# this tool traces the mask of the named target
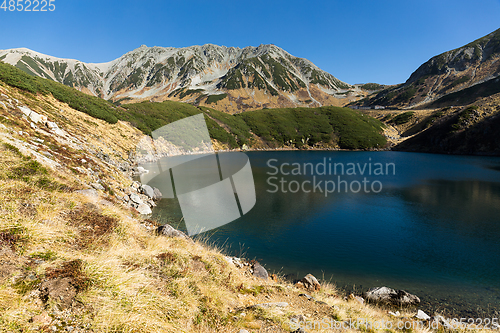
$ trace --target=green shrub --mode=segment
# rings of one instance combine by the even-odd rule
[[[216,95],[211,95],[207,98],[206,103],[209,104],[216,103],[221,100],[222,100],[227,97],[227,94],[220,94]]]
[[[410,111],[398,115],[394,117],[391,121],[391,123],[393,123],[397,125],[401,125],[406,123],[411,119],[414,114],[414,112]]]

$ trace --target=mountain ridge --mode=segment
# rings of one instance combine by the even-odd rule
[[[489,95],[500,92],[497,81],[500,76],[500,29],[497,30],[468,44],[440,54],[431,58],[420,66],[413,72],[405,83],[384,90],[356,104],[365,106],[374,105],[380,105],[388,107],[406,108],[411,109],[433,107],[438,107],[458,105],[466,105],[474,102],[477,98],[482,97],[481,92],[487,90]],[[463,94],[475,96],[468,98],[463,98]],[[468,92],[463,92],[468,88]]]
[[[364,94],[362,89],[339,80],[332,75],[320,69],[307,59],[295,57],[273,44],[262,44],[257,47],[248,46],[244,48],[220,46],[212,44],[206,44],[182,48],[141,46],[112,61],[104,63],[87,63],[73,59],[64,59],[46,55],[25,48],[0,50],[0,60],[15,66],[30,74],[50,79],[78,89],[84,92],[116,102],[177,100],[199,105],[210,106],[229,113],[234,113],[262,108],[335,105],[342,106]]]

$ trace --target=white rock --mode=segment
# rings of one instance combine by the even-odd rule
[[[149,170],[147,170],[144,168],[140,166],[139,167],[138,165],[137,170],[140,174],[145,174],[149,173]]]
[[[33,111],[29,114],[29,117],[31,120],[32,121],[36,124],[40,122],[42,122],[42,116],[39,114]]]
[[[146,204],[142,203],[143,204],[138,204],[140,205],[136,208],[139,213],[143,215],[147,215],[152,214],[152,211],[150,207]]]
[[[54,130],[58,128],[58,125],[54,122],[52,122],[48,121],[47,123],[46,121],[46,125],[49,129],[53,130],[52,129]]]
[[[418,310],[417,315],[416,313],[415,318],[426,321],[430,319],[431,317],[421,310]]]
[[[130,199],[134,202],[138,204],[143,204],[143,202],[139,195],[138,195],[134,193],[132,194],[130,194]]]
[[[30,117],[29,116],[32,111],[32,110],[25,106],[19,106],[19,108],[23,113],[26,117]]]
[[[153,188],[150,186],[145,184],[141,186],[142,192],[143,193],[151,199],[153,199],[155,198],[155,194]]]

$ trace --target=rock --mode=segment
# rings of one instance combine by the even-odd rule
[[[105,189],[101,184],[97,183],[91,183],[90,186],[91,186],[95,189],[97,190],[101,190],[104,191]]]
[[[47,121],[45,125],[47,125],[45,126],[52,130],[54,130],[58,128],[58,125],[54,122]]]
[[[161,199],[163,195],[162,194],[160,190],[157,188],[155,187],[153,188],[154,192],[154,199],[157,200]]]
[[[224,257],[226,261],[230,264],[232,264],[238,268],[243,268],[244,265],[243,264],[241,258],[233,257]]]
[[[143,215],[147,215],[152,214],[152,211],[148,204],[140,203],[142,204],[139,204],[137,208],[136,208],[139,213]]]
[[[62,309],[70,308],[77,293],[77,291],[73,285],[74,283],[73,279],[68,277],[63,278],[59,278],[50,280],[43,282],[40,288],[40,297],[45,304],[51,300],[56,302],[60,305]]]
[[[130,199],[131,200],[136,203],[140,205],[141,204],[143,204],[143,202],[139,195],[134,193],[133,193],[129,195]]]
[[[178,230],[177,230],[170,225],[166,224],[167,225],[160,226],[156,229],[156,233],[159,235],[169,237],[180,237],[188,239],[190,239],[186,234]]]
[[[266,280],[269,278],[268,273],[266,269],[258,263],[255,263],[253,266],[253,276],[256,277]]]
[[[417,315],[416,313],[415,318],[425,321],[427,321],[432,318],[431,317],[421,310],[418,310]]]
[[[149,173],[149,170],[147,170],[144,168],[140,166],[139,166],[136,168],[137,172],[137,173],[141,174],[145,174]]]
[[[65,131],[59,128],[55,128],[54,130],[53,128],[53,131],[56,135],[61,136],[65,136],[68,134]]]
[[[242,329],[237,333],[250,333],[250,332],[244,329]]]
[[[303,287],[308,290],[313,291],[317,291],[321,289],[321,286],[317,279],[311,274],[308,274],[299,282],[297,284],[298,287]]]
[[[33,111],[32,110],[28,117],[30,118],[30,120],[36,124],[40,122],[43,123],[45,120],[46,122],[46,117],[39,114]]]
[[[75,193],[79,193],[84,195],[88,197],[96,198],[100,196],[99,195],[98,192],[94,189],[87,189],[83,190],[79,190],[75,191]]]
[[[309,300],[315,299],[313,297],[307,294],[303,293],[298,295],[300,296],[298,297],[304,297],[308,299]]]
[[[154,199],[155,197],[154,189],[151,186],[147,185],[141,185],[142,193],[149,197],[150,199]]]
[[[420,303],[420,299],[415,295],[413,295],[403,290],[395,290],[391,288],[385,287],[379,287],[371,289],[363,294],[368,301],[376,303],[383,303],[389,305],[394,305],[403,306],[414,305]]]
[[[389,311],[388,314],[394,317],[398,317],[400,316],[400,312],[398,311],[395,312],[395,313],[391,311]]]

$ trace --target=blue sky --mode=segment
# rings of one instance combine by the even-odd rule
[[[87,62],[108,62],[142,45],[183,47],[208,43],[241,47],[272,43],[284,49],[293,55],[306,58],[338,78],[351,84],[369,82],[392,84],[404,82],[418,66],[433,56],[463,45],[500,28],[500,0],[410,0],[330,1],[265,0],[250,1],[194,0],[158,1],[154,0],[134,1],[55,0],[55,12],[12,12],[0,10],[0,49],[23,47],[58,57],[78,59]]]

